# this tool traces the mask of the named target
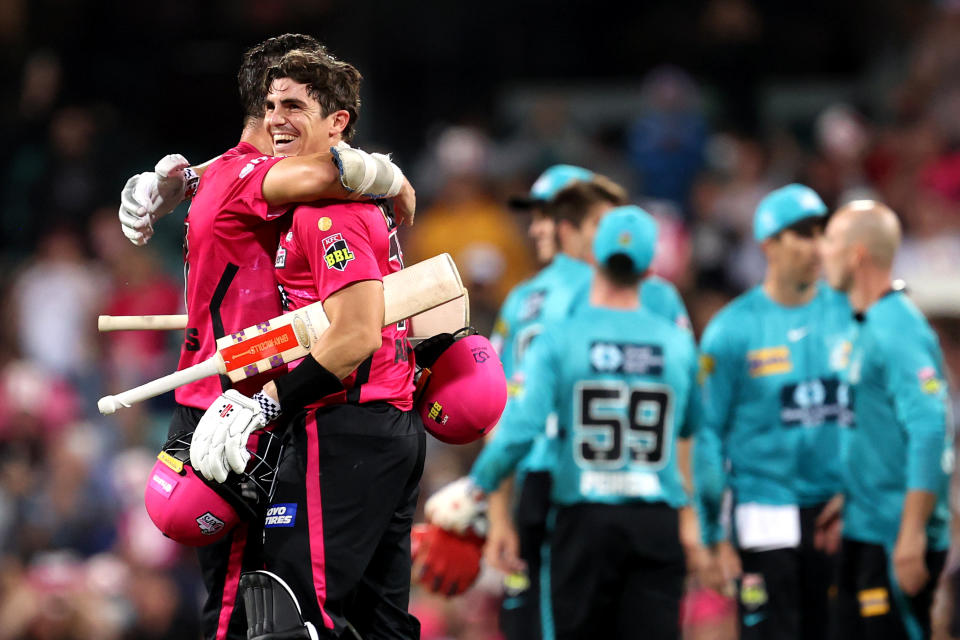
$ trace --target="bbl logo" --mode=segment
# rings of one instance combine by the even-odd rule
[[[355,257],[341,234],[338,233],[327,237],[322,240],[322,247],[324,254],[326,265],[328,269],[336,269],[340,271],[344,270],[349,261],[355,260]]]

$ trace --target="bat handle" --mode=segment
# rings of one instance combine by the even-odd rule
[[[115,395],[105,396],[98,401],[98,408],[101,414],[108,415],[115,413],[120,407],[129,407],[133,404],[165,393],[178,387],[203,378],[221,373],[221,367],[216,356],[187,368],[149,382],[142,385]]]

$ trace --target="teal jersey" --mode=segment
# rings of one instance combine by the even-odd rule
[[[937,502],[927,528],[928,547],[937,551],[948,547],[948,495],[949,475],[953,468],[952,429],[949,423],[948,399],[942,355],[936,335],[915,305],[902,292],[891,292],[871,307],[858,324],[847,376],[852,392],[856,425],[845,430],[842,463],[846,498],[844,512],[844,536],[855,540],[892,547],[897,537],[905,494],[911,490],[929,491],[937,494]]]
[[[678,508],[687,502],[676,460],[676,438],[690,436],[699,395],[696,391],[696,348],[691,334],[644,308],[626,311],[588,306],[577,308],[568,319],[552,324],[533,342],[522,366],[523,389],[507,407],[498,432],[474,464],[470,477],[487,492],[498,487],[542,434],[547,417],[554,412],[557,417],[556,458],[553,468],[552,501],[564,505],[587,502],[615,504],[634,501],[663,501]]]
[[[576,297],[589,287],[592,271],[589,265],[564,254],[557,254],[551,263],[532,278],[522,283],[513,289],[502,306],[491,337],[491,343],[499,353],[512,395],[514,387],[521,382],[518,378],[521,362],[534,339],[542,332],[545,325],[568,316],[575,303]],[[518,483],[522,483],[524,475],[528,470],[548,470],[552,464],[552,453],[546,438],[542,438],[518,466]],[[504,429],[502,420],[498,423],[497,430]]]
[[[589,305],[589,289],[593,271],[588,264],[561,253],[556,255],[553,261],[536,275],[513,289],[502,306],[491,337],[491,342],[499,353],[510,387],[521,383],[517,376],[524,356],[536,336],[540,334],[545,326],[569,316],[576,308]],[[639,293],[642,306],[666,318],[681,327],[689,327],[688,314],[679,294],[672,284],[656,276],[649,276],[640,283]],[[518,465],[518,472],[522,473],[531,469],[542,470],[551,468],[554,455],[544,437]],[[502,420],[497,429],[504,429]]]
[[[524,355],[535,337],[542,331],[545,324],[568,316],[576,297],[589,287],[592,271],[589,265],[564,254],[557,254],[551,263],[532,278],[520,284],[511,291],[502,305],[491,336],[491,342],[498,352],[503,365],[506,378],[510,381],[519,369]]]
[[[694,468],[705,538],[710,543],[719,538],[720,507],[725,486],[731,487],[736,503],[810,506],[829,499],[841,489],[839,426],[853,420],[842,372],[851,348],[852,314],[845,296],[818,282],[816,296],[806,305],[789,307],[773,302],[759,286],[745,293],[721,310],[708,325],[701,340],[702,425],[694,448]]]

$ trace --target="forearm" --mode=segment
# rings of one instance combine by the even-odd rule
[[[488,494],[488,517],[491,523],[491,527],[504,523],[512,523],[511,507],[513,488],[513,479],[509,478],[502,483],[500,487]]]
[[[268,172],[263,183],[263,197],[272,206],[326,199],[346,199],[349,194],[340,183],[338,169],[334,163],[330,152],[326,151],[304,156],[285,158],[276,163]]]
[[[533,442],[533,437],[506,437],[502,430],[498,436],[486,445],[470,471],[470,477],[483,491],[489,494],[494,492],[501,488],[501,483],[514,472],[517,464],[531,449]]]
[[[900,537],[924,535],[926,530],[926,526],[935,507],[937,497],[935,493],[922,490],[909,490],[906,495],[903,508],[899,533]]]

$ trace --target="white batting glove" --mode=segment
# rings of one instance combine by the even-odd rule
[[[146,245],[154,232],[153,225],[157,220],[173,211],[184,199],[190,179],[186,173],[190,164],[182,155],[172,154],[165,157],[158,162],[153,172],[145,172],[131,177],[127,182],[121,194],[121,203],[119,214],[123,233],[134,245],[141,246]],[[192,179],[196,181],[196,176],[191,172]]]
[[[259,403],[231,389],[222,394],[207,410],[199,422],[192,438],[190,453],[191,463],[195,470],[209,480],[225,482],[231,469],[239,473],[244,471],[249,455],[245,444],[251,432],[266,425]],[[238,467],[231,463],[243,459],[243,464]],[[236,452],[236,447],[242,447],[243,452]]]
[[[484,492],[468,477],[463,477],[443,487],[426,501],[425,512],[428,522],[436,525],[445,530],[460,534],[464,534],[470,531],[482,537],[486,535],[486,498]]]
[[[148,212],[150,184],[151,179],[155,180],[155,175],[152,171],[144,173],[137,174],[128,179],[121,193],[121,204],[119,210],[119,217],[123,234],[136,246],[144,246],[153,234],[152,220]]]
[[[186,171],[190,165],[186,158],[179,154],[172,154],[166,156],[157,163],[154,170],[157,177],[155,189],[151,194],[153,201],[153,209],[150,213],[155,220],[173,211],[185,198],[188,186],[188,179]]]

